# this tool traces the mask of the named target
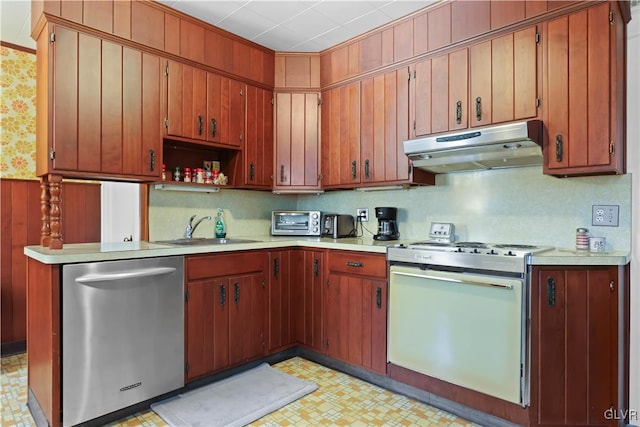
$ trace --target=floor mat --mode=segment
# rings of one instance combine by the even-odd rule
[[[193,426],[243,426],[294,401],[318,388],[316,384],[291,376],[272,368],[265,363],[255,368],[206,386],[166,400],[151,405],[152,410],[172,426],[180,427]]]

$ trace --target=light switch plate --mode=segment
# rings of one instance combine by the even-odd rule
[[[592,205],[592,226],[607,226],[618,227],[619,223],[619,205]]]

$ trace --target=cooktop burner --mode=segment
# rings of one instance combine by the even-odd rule
[[[421,241],[408,244],[391,245],[387,247],[387,259],[391,262],[403,262],[415,264],[423,264],[438,265],[488,270],[520,272],[525,270],[531,259],[532,255],[552,249],[551,247],[522,244],[492,244],[481,242],[463,242],[445,243],[434,241]]]

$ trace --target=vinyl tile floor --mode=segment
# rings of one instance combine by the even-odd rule
[[[299,357],[295,357],[272,366],[286,373],[318,384],[318,390],[254,422],[251,426],[394,426],[425,426],[476,427],[474,424],[438,409],[355,378]],[[35,425],[26,405],[27,397],[27,354],[20,354],[1,358],[1,391],[0,400],[1,414],[0,425],[7,427],[12,426],[24,427]],[[109,426],[112,427],[124,427],[143,426],[147,427],[166,426],[165,422],[152,411],[148,410],[133,415]]]

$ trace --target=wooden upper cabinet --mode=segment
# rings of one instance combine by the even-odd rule
[[[97,1],[88,1],[82,2],[82,12],[83,16],[82,23],[85,25],[107,33],[113,33],[114,15],[114,3],[118,3],[111,0],[99,0]]]
[[[278,92],[275,97],[275,136],[274,189],[287,190],[295,188],[300,189],[318,189],[320,185],[319,167],[320,155],[319,132],[320,121],[319,96],[318,92],[302,93],[292,93]]]
[[[471,46],[469,50],[470,72],[470,79],[469,122],[472,127],[536,117],[538,113],[537,104],[538,95],[537,72],[538,63],[537,58],[537,34],[536,27],[526,29]]]
[[[496,29],[521,21],[525,19],[525,11],[526,3],[525,1],[511,0],[490,0],[490,18],[491,30]]]
[[[164,32],[165,26],[164,17],[165,19],[165,13],[146,2],[131,1],[131,40],[156,49],[163,50],[164,46],[165,36]]]
[[[320,58],[319,54],[304,54],[289,53],[285,54],[277,54],[275,57],[275,88],[296,89],[319,89],[320,85]]]
[[[207,73],[203,70],[173,61],[168,61],[168,72],[167,109],[168,113],[167,134],[192,139],[207,140]]]
[[[623,121],[624,123],[624,23],[616,3],[602,3],[588,9],[552,20],[547,25],[546,110],[545,122],[547,130],[545,173],[562,176],[602,173],[625,173]]]
[[[463,129],[467,127],[468,103],[468,49],[464,48],[451,53],[422,61],[414,65],[413,94],[413,127],[412,136],[418,136],[452,130]]]
[[[448,3],[444,5],[428,12],[428,50],[431,51],[445,46],[451,43],[452,32],[451,13],[451,4]]]
[[[195,61],[195,62],[204,63],[205,35],[205,31],[204,27],[184,19],[180,19],[180,56],[187,59]]]
[[[273,93],[267,90],[247,85],[246,92],[246,134],[244,150],[244,185],[250,187],[271,188],[273,171]]]
[[[38,41],[40,66],[37,75],[40,87],[38,91],[40,101],[37,120],[37,138],[38,174],[58,173],[64,176],[103,177],[129,177],[134,180],[159,177],[161,160],[160,145],[160,63],[158,57],[56,25],[49,25],[49,31],[43,31]],[[49,44],[49,32],[54,33],[55,43]]]
[[[361,84],[361,114],[360,119],[361,133],[361,183],[381,183],[408,179],[408,158],[404,155],[402,143],[408,138],[408,71],[406,67],[363,80]]]
[[[239,147],[242,146],[244,138],[245,100],[244,94],[246,85],[236,80],[227,78],[213,73],[207,73],[206,92],[206,137],[208,141]]]
[[[470,1],[464,1],[458,0],[451,3],[451,42],[454,43],[480,35],[487,32],[491,29],[490,20],[491,22],[491,6],[490,1],[486,0]]]
[[[323,92],[322,139],[322,167],[323,187],[348,187],[360,183],[361,168],[360,159],[360,83],[357,82]]]

